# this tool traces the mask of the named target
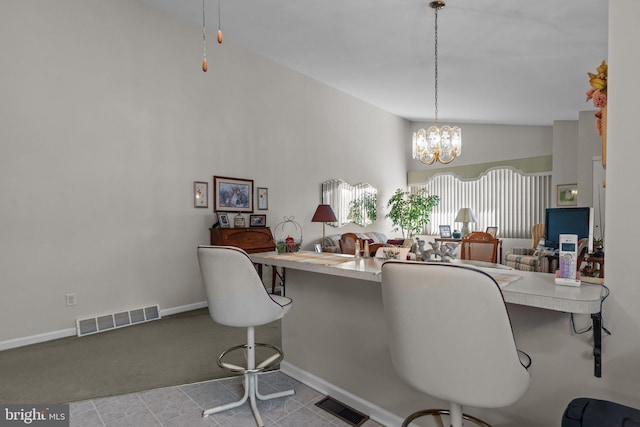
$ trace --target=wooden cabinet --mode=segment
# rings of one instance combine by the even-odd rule
[[[253,253],[271,251],[275,250],[275,245],[273,236],[269,227],[260,227],[258,228],[214,228],[210,229],[210,239],[211,245],[233,246],[241,248],[248,253]]]

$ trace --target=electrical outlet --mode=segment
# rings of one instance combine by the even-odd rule
[[[77,303],[77,297],[76,293],[69,293],[67,294],[66,295],[66,306],[75,306]]]

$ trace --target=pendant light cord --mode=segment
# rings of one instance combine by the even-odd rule
[[[202,3],[202,14],[203,20],[202,20],[203,40],[203,49],[204,57],[206,60],[206,44],[205,15],[205,0],[203,0]]]

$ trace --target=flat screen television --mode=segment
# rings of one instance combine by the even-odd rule
[[[545,246],[551,248],[558,249],[559,245],[559,234],[576,234],[579,240],[583,238],[589,238],[589,244],[588,249],[589,253],[593,252],[593,231],[594,217],[593,208],[589,207],[563,207],[559,208],[547,208],[545,218]]]

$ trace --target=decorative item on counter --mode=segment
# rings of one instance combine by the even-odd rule
[[[289,217],[283,217],[283,221],[277,224],[274,230],[275,242],[278,253],[288,253],[297,252],[300,250],[302,242],[302,229],[299,223],[294,221],[294,216]]]
[[[422,261],[433,261],[432,256],[441,258],[437,261],[446,262],[450,261],[446,258],[456,258],[454,253],[457,247],[457,243],[452,243],[440,244],[440,242],[430,242],[432,249],[427,250],[423,252]]]
[[[454,230],[452,233],[452,237],[456,239],[460,239],[462,236],[461,231],[457,230]]]
[[[383,247],[383,250],[385,259],[398,259],[400,254],[400,251],[398,247],[394,246],[386,246],[388,247]]]
[[[367,259],[370,258],[370,254],[369,241],[367,240],[364,241],[363,258]]]

